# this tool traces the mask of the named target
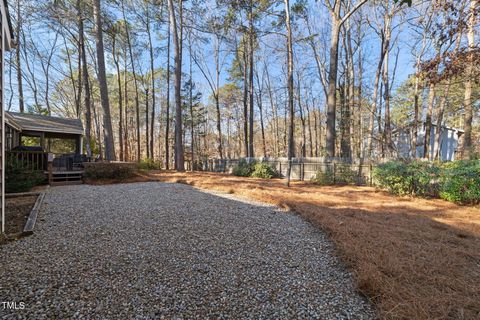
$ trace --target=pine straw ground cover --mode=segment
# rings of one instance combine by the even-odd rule
[[[376,306],[382,319],[480,319],[480,208],[459,206],[445,201],[392,196],[384,192],[368,187],[341,186],[321,187],[306,183],[296,182],[288,189],[282,180],[266,180],[236,177],[211,173],[189,173],[153,172],[149,175],[159,181],[182,183],[205,189],[211,189],[237,194],[291,209],[315,225],[329,233],[336,246],[338,253],[355,275],[359,291],[369,297]]]

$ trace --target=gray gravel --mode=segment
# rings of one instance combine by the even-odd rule
[[[0,301],[25,302],[25,309],[14,311],[0,309],[1,318],[30,318],[34,319],[69,318],[136,319],[159,318],[189,319],[222,318],[283,319],[290,318],[352,319],[374,319],[374,311],[370,304],[356,292],[352,277],[334,254],[332,246],[326,235],[297,216],[259,203],[249,202],[237,197],[200,191],[186,185],[155,183],[146,183],[100,186],[85,185],[51,188],[46,197],[34,235],[0,247]]]

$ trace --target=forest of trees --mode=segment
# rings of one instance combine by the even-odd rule
[[[10,0],[9,6],[18,46],[6,56],[5,97],[8,110],[80,118],[85,128],[85,149],[88,155],[98,155],[107,160],[134,161],[149,159],[163,164],[165,168],[184,169],[184,160],[250,157],[339,157],[351,159],[397,158],[394,134],[407,128],[411,133],[411,157],[417,157],[418,133],[424,125],[428,142],[431,127],[447,126],[464,129],[458,153],[463,158],[478,157],[480,137],[478,116],[480,99],[479,7],[479,0],[341,0],[32,0]],[[439,134],[435,134],[434,148],[438,149]],[[430,143],[424,143],[425,154],[429,154]]]

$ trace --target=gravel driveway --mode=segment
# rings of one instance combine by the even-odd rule
[[[352,277],[334,255],[332,246],[325,234],[297,216],[272,207],[246,201],[233,196],[202,192],[185,184],[144,183],[98,186],[83,185],[51,188],[46,197],[34,235],[0,247],[0,301],[25,302],[25,309],[13,311],[0,308],[0,314],[7,319],[23,316],[36,319],[67,318],[137,319],[158,318],[192,319],[221,318],[283,319],[291,318],[352,319],[371,319],[375,315],[370,304],[355,291]]]

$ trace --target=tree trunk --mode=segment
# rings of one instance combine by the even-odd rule
[[[382,33],[381,50],[379,59],[375,76],[373,91],[372,104],[369,120],[369,125],[368,134],[369,134],[367,142],[367,157],[371,157],[373,149],[373,140],[375,135],[374,133],[375,119],[377,115],[377,106],[378,94],[380,78],[382,71],[383,62],[385,57],[385,43],[384,38]]]
[[[219,60],[220,42],[217,36],[217,42],[215,50],[215,64],[216,68],[215,89],[214,97],[215,101],[217,122],[217,148],[220,159],[223,159],[222,133],[221,124],[221,115],[219,97],[219,92],[220,70],[220,64]]]
[[[288,99],[289,120],[288,143],[288,151],[287,186],[290,186],[292,159],[295,155],[294,154],[294,91],[294,81],[293,74],[294,70],[293,59],[293,53],[292,34],[290,22],[290,13],[289,0],[284,0],[285,6],[286,23],[287,39],[287,62],[288,72],[287,77]]]
[[[243,61],[244,59],[243,68],[243,79],[244,77],[243,86],[243,110],[244,124],[243,128],[244,136],[244,142],[245,156],[249,158],[249,151],[248,128],[248,85],[247,76],[248,72],[247,63],[247,59],[246,46],[244,43],[243,48]]]
[[[168,0],[170,20],[175,50],[174,58],[175,70],[175,107],[176,111],[175,116],[175,167],[177,171],[185,171],[184,166],[184,153],[182,137],[182,114],[181,91],[182,63],[182,48],[181,44],[182,40],[179,34],[178,29],[182,30],[182,13],[180,12],[179,22],[180,23],[177,29],[177,23],[174,9],[173,0]],[[179,0],[180,10],[181,12],[182,0]]]
[[[77,81],[75,78],[73,69],[72,64],[72,56],[68,47],[66,38],[63,32],[61,32],[62,37],[66,55],[67,55],[67,60],[69,72],[72,84],[75,106],[76,115],[77,119],[81,119],[81,106],[82,84],[82,67],[81,50],[81,46],[79,41],[76,42],[77,46],[78,57],[77,66]],[[77,19],[82,19],[79,15]],[[77,3],[77,9],[79,4]],[[77,91],[77,86],[78,88],[78,94]],[[79,12],[79,10],[76,11]]]
[[[148,2],[147,5],[147,29],[149,45],[150,64],[151,80],[151,85],[152,105],[151,116],[150,133],[150,137],[149,141],[150,145],[150,155],[153,160],[155,158],[154,151],[154,137],[155,115],[156,104],[155,85],[155,77],[154,58],[153,45],[151,33],[150,22],[150,14],[148,8]],[[147,134],[148,137],[148,131]]]
[[[17,41],[16,54],[17,79],[18,85],[18,94],[19,110],[21,113],[25,112],[24,104],[23,83],[22,71],[21,64],[21,60],[20,41]],[[17,0],[17,24],[16,33],[19,38],[22,31],[22,15],[20,9],[21,5],[20,4],[21,0]]]
[[[85,87],[85,144],[87,157],[92,157],[91,142],[91,134],[92,124],[91,107],[92,109],[91,98],[90,85],[87,60],[86,56],[86,52],[84,34],[83,11],[79,0],[78,4],[79,28],[79,35],[80,53],[82,61],[82,68],[83,84]]]
[[[298,108],[300,115],[300,119],[302,126],[302,140],[301,153],[301,157],[305,157],[306,155],[306,122],[303,110],[303,106],[301,100],[301,94],[300,81],[298,78],[297,97],[298,104]],[[299,77],[298,75],[297,73],[297,77]]]
[[[309,156],[312,157],[313,157],[313,141],[312,132],[311,117],[311,113],[308,101],[307,100],[305,104],[307,116],[308,129],[309,135]]]
[[[129,104],[128,95],[128,75],[127,68],[128,60],[127,49],[125,46],[124,51],[124,60],[125,64],[124,73],[124,96],[125,102],[124,106],[125,110],[125,120],[124,125],[125,123],[124,136],[124,149],[125,147],[124,157],[125,161],[130,161],[130,150],[129,135],[128,114],[128,108]]]
[[[362,158],[363,151],[364,145],[364,140],[363,117],[362,113],[363,109],[363,95],[362,97],[363,92],[362,88],[363,76],[363,65],[362,61],[363,57],[362,47],[360,45],[358,49],[359,50],[358,59],[358,74],[357,103],[357,110],[358,114],[357,119],[358,132],[357,149],[357,157]],[[359,29],[361,28],[359,24]],[[360,44],[360,39],[359,42]]]
[[[351,96],[350,92],[352,80],[350,70],[351,59],[347,40],[349,29],[347,25],[344,29],[344,34],[342,38],[345,58],[344,73],[344,81],[343,85],[340,89],[341,107],[342,108],[340,124],[341,128],[341,132],[340,147],[341,157],[347,159],[351,157],[351,136],[350,132],[351,128],[351,102],[350,98]]]
[[[436,124],[434,140],[434,160],[441,160],[441,137],[443,120],[445,108],[450,88],[451,84],[451,79],[448,79],[444,89],[444,93],[439,104],[436,115],[437,119],[436,120]]]
[[[384,127],[383,136],[384,150],[386,150],[388,158],[392,156],[393,146],[391,127],[390,104],[390,91],[389,68],[389,53],[390,49],[391,29],[391,20],[392,16],[389,12],[387,8],[384,19],[385,49],[384,55],[385,53],[383,72],[382,79],[384,86],[385,115],[385,123]]]
[[[326,152],[329,157],[335,157],[336,122],[336,84],[337,80],[338,58],[339,37],[340,29],[339,17],[340,13],[340,1],[335,1],[335,5],[334,10],[331,14],[332,21],[331,30],[330,57],[328,81],[327,111],[326,131]]]
[[[273,131],[272,135],[274,138],[275,157],[279,157],[280,153],[279,140],[280,142],[279,123],[279,119],[276,104],[273,95],[273,91],[272,89],[268,67],[265,62],[265,74],[267,82],[267,87],[269,96],[271,111],[272,109],[272,131]]]
[[[263,98],[262,93],[263,89],[263,85],[260,85],[260,80],[257,71],[255,74],[257,82],[258,90],[256,97],[257,97],[257,101],[259,109],[260,121],[261,133],[262,139],[262,143],[263,157],[267,157],[267,150],[266,144],[265,129],[264,124],[263,105],[262,100]]]
[[[248,151],[248,156],[252,158],[254,157],[254,81],[253,83],[254,77],[254,40],[253,11],[253,0],[250,0],[249,25],[249,87],[249,128]]]
[[[145,118],[146,126],[145,139],[146,155],[147,159],[150,159],[150,155],[149,132],[149,90],[147,87],[145,90]]]
[[[313,112],[314,124],[315,142],[315,157],[318,157],[319,155],[319,145],[320,135],[319,131],[322,131],[318,128],[320,124],[321,126],[321,121],[317,121],[317,110],[315,110],[315,105],[313,105],[314,110]]]
[[[429,86],[429,93],[428,100],[426,117],[425,122],[424,148],[424,151],[423,158],[428,159],[430,159],[430,148],[431,136],[432,120],[432,116],[434,108],[435,98],[435,85],[432,81]]]
[[[118,96],[119,118],[118,134],[119,140],[119,157],[120,161],[124,161],[123,131],[123,99],[122,92],[121,75],[119,63],[119,59],[116,50],[116,35],[114,35],[112,41],[112,52],[113,58],[117,73]]]
[[[419,82],[420,80],[418,75],[415,76],[414,95],[414,115],[411,142],[411,156],[414,160],[417,156],[417,152],[418,134],[419,110]]]
[[[125,31],[126,37],[132,69],[133,76],[134,80],[135,96],[135,103],[136,119],[137,151],[137,161],[141,161],[141,145],[140,122],[140,112],[139,99],[138,84],[136,72],[132,46],[131,44],[130,33],[127,20],[125,14],[125,9],[122,1],[122,10],[123,16],[125,23]]]
[[[357,155],[357,148],[356,139],[358,139],[358,135],[355,134],[356,124],[356,117],[358,114],[357,109],[355,103],[355,75],[354,56],[354,52],[352,47],[352,43],[350,26],[350,22],[348,20],[346,23],[347,52],[348,62],[347,66],[348,74],[348,103],[349,119],[348,123],[349,145],[349,157],[354,159]]]
[[[194,140],[195,142],[194,131],[194,121],[193,98],[193,78],[192,80],[193,75],[192,64],[193,64],[192,57],[193,57],[192,48],[191,33],[189,36],[189,77],[190,82],[189,91],[189,96],[190,126],[191,150],[190,167],[190,171],[194,171],[195,152],[195,148],[194,147],[195,145]]]
[[[341,110],[340,129],[340,156],[346,159],[350,157],[350,142],[349,129],[350,115],[348,95],[348,89],[349,85],[344,82],[339,85],[339,96],[340,102],[339,102]],[[348,74],[348,73],[346,73],[347,76],[344,78],[348,78]]]
[[[336,139],[336,88],[338,65],[339,35],[342,24],[349,19],[352,14],[368,1],[366,0],[360,0],[341,17],[341,6],[343,1],[334,1],[333,9],[328,1],[328,5],[331,17],[331,36],[329,64],[328,87],[327,106],[326,135],[326,152],[329,157],[335,157]]]
[[[169,142],[170,120],[170,59],[171,35],[171,31],[170,26],[167,31],[167,69],[166,80],[167,84],[166,97],[166,115],[165,138],[165,166],[166,170],[169,170],[170,158]],[[169,16],[169,24],[171,24],[170,15]]]
[[[472,144],[472,129],[473,115],[474,111],[472,98],[473,78],[473,70],[474,66],[473,59],[473,52],[475,49],[475,29],[477,17],[476,11],[479,1],[477,0],[470,0],[470,15],[468,25],[467,37],[468,41],[468,50],[469,54],[468,59],[468,65],[466,71],[465,91],[464,98],[464,133],[463,142],[461,146],[461,157],[465,159],[471,159],[473,155]]]
[[[106,74],[104,52],[102,22],[100,0],[94,0],[94,12],[95,22],[96,48],[98,64],[98,74],[102,106],[103,110],[103,116],[105,132],[104,133],[106,161],[114,161],[115,159],[114,141],[112,124],[111,119]]]

